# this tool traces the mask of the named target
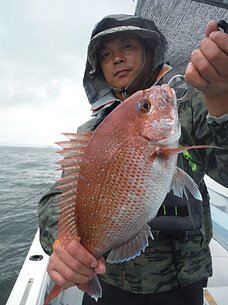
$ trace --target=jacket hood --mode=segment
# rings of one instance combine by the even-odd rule
[[[115,98],[112,93],[112,89],[108,86],[100,72],[98,66],[98,58],[97,56],[99,47],[105,38],[113,36],[119,33],[133,33],[143,41],[144,46],[150,50],[153,58],[153,66],[150,67],[151,74],[155,73],[164,62],[167,48],[167,42],[164,36],[158,29],[152,20],[142,18],[142,17],[131,15],[117,14],[119,15],[110,15],[103,18],[100,22],[96,24],[92,32],[91,38],[88,46],[86,66],[83,80],[83,84],[89,101],[92,105],[100,100],[110,100],[111,97]]]

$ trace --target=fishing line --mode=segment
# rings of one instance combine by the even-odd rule
[[[48,188],[41,191],[42,192],[37,193],[29,198],[23,201],[17,205],[9,209],[5,212],[4,213],[2,216],[4,216],[8,214],[14,210],[28,202],[33,199],[39,195],[40,195],[48,191],[50,189]]]

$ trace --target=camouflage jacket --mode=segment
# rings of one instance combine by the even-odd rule
[[[209,246],[212,235],[212,227],[208,194],[203,179],[205,174],[227,187],[228,183],[228,122],[218,125],[214,123],[208,124],[206,117],[207,113],[202,97],[199,93],[195,92],[189,100],[179,104],[179,114],[182,127],[182,135],[180,141],[180,145],[186,146],[200,144],[216,145],[225,149],[195,149],[188,153],[181,154],[178,158],[178,166],[187,172],[198,184],[204,200],[196,205],[187,203],[189,216],[161,213],[150,223],[154,237],[145,251],[138,257],[124,263],[108,265],[106,274],[101,276],[102,280],[126,290],[142,294],[166,291],[176,287],[179,285],[184,286],[212,276],[212,267]],[[52,250],[52,245],[57,236],[57,231],[56,227],[58,215],[55,199],[57,192],[54,188],[40,200],[39,206],[40,228],[40,241],[46,253],[50,254]],[[104,109],[94,118],[79,128],[84,129],[94,130],[99,123],[111,112],[118,102]],[[162,208],[169,206],[178,206],[172,194],[168,194]],[[194,206],[197,206],[197,211],[194,211]],[[184,226],[189,222],[190,226]]]

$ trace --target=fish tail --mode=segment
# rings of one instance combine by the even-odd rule
[[[63,289],[59,286],[58,285],[54,285],[54,286],[46,297],[44,301],[43,305],[48,305],[50,301],[56,297],[61,293]]]
[[[96,275],[92,277],[92,279],[88,282],[84,284],[80,284],[80,289],[84,290],[88,295],[97,301],[99,300],[97,299],[102,297],[102,290],[101,285],[99,279],[97,275]]]

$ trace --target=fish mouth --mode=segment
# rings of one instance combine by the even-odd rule
[[[167,84],[162,84],[161,88],[162,86],[170,97],[175,98],[176,97],[176,93],[174,89]]]

